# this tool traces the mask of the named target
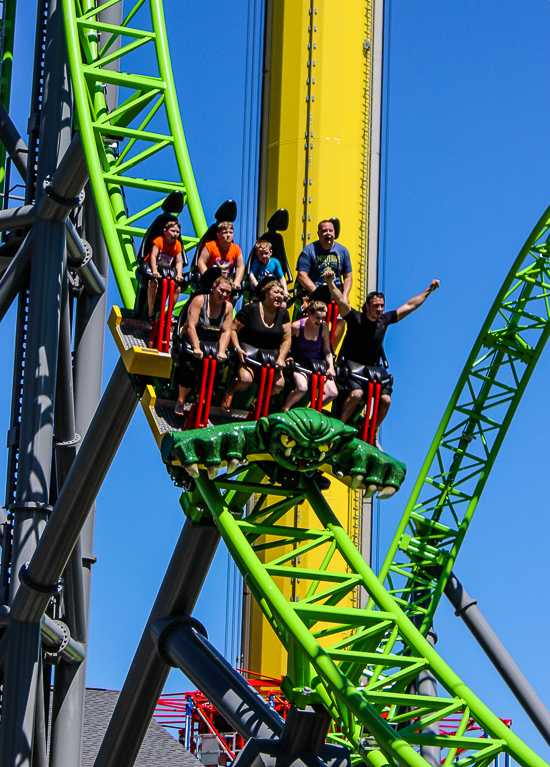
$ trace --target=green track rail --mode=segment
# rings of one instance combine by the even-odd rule
[[[298,705],[321,703],[328,709],[342,734],[334,733],[333,740],[351,743],[366,763],[378,767],[385,764],[427,767],[417,749],[422,746],[441,747],[445,767],[485,767],[504,751],[520,764],[541,767],[545,763],[487,708],[438,655],[369,568],[313,481],[303,477],[294,489],[269,481],[260,465],[249,464],[236,478],[224,476],[212,481],[201,471],[194,494],[184,493],[180,502],[189,516],[211,514],[247,584],[277,636],[289,651],[288,674],[283,681],[283,692]],[[307,499],[319,520],[319,528],[311,529],[285,525],[283,516]],[[431,671],[445,692],[437,698],[409,694],[408,687],[422,670]],[[339,605],[357,586],[366,589],[377,609],[368,611]],[[299,602],[288,601],[278,584],[296,578],[311,584],[306,597]],[[461,718],[455,734],[431,734],[421,731],[451,715]],[[302,555],[315,550],[323,556],[320,570],[305,569],[300,563]],[[471,718],[486,732],[482,739],[465,732]],[[361,672],[367,665],[374,669],[366,685],[360,686]],[[243,505],[251,500],[252,511],[243,518]],[[344,558],[346,572],[337,564]]]
[[[427,456],[379,575],[380,580],[404,610],[426,634],[500,448],[524,392],[550,334],[550,243],[546,239],[550,225],[550,207],[537,224],[518,256],[505,280],[485,321],[451,398]]]
[[[286,489],[268,480],[261,467],[252,463],[235,476],[212,480],[202,471],[194,492],[182,494],[182,507],[192,516],[211,514],[262,610],[290,654],[284,692],[299,705],[317,701],[327,707],[338,726],[331,738],[347,740],[369,765],[426,767],[417,749],[424,745],[441,746],[445,767],[486,767],[500,752],[507,752],[523,767],[542,767],[545,763],[514,735],[464,684],[434,650],[412,621],[421,615],[427,628],[445,582],[434,575],[436,567],[447,575],[513,414],[548,334],[546,246],[540,242],[550,222],[546,214],[522,251],[490,314],[444,418],[379,579],[366,564],[315,485],[304,477],[297,488]],[[182,236],[188,249],[207,230],[179,116],[161,0],[138,0],[118,26],[101,22],[99,12],[122,1],[111,0],[97,9],[91,0],[62,0],[78,123],[93,191],[117,283],[125,306],[132,307],[135,299],[135,238],[141,238],[166,195],[177,189],[184,193],[191,229]],[[318,517],[319,527],[313,531],[282,524],[284,514],[307,499]],[[408,694],[409,685],[425,669],[432,671],[444,691],[440,697],[426,698]],[[296,576],[311,583],[307,597],[299,603],[288,602],[276,584]],[[349,593],[361,586],[372,596],[367,611],[339,606]],[[420,731],[460,711],[460,724],[455,734],[431,734]],[[299,554],[317,548],[324,553],[319,571],[299,567]],[[118,85],[123,101],[111,112],[106,111],[104,84]],[[124,190],[136,190],[139,211],[128,213]],[[473,718],[488,735],[482,739],[467,734],[466,725]],[[253,511],[243,519],[243,507],[254,497]],[[173,179],[154,178],[170,166]],[[335,563],[343,558],[347,565],[345,573]],[[427,478],[434,460],[438,468]]]
[[[119,291],[126,308],[133,308],[135,296],[135,237],[143,238],[153,213],[158,213],[163,199],[174,190],[183,192],[193,231],[182,233],[185,248],[195,246],[207,227],[184,137],[169,54],[162,3],[158,0],[138,0],[126,13],[120,26],[99,21],[100,12],[108,7],[122,4],[122,0],[110,0],[96,8],[93,0],[63,0],[65,26],[78,123],[87,162],[92,188]],[[123,102],[108,113],[103,89],[105,84],[118,85]],[[124,189],[138,190],[140,208],[131,215],[126,211]],[[167,169],[173,179],[155,178],[159,168]],[[101,43],[102,36],[107,36],[107,42]]]

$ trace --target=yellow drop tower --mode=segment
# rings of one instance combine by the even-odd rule
[[[263,87],[258,228],[262,229],[269,215],[282,206],[290,212],[290,225],[284,239],[292,271],[302,247],[316,239],[318,221],[336,216],[341,222],[339,241],[349,249],[353,268],[352,306],[360,308],[369,290],[376,289],[380,174],[382,55],[384,6],[381,0],[266,0],[266,26]],[[287,654],[248,592],[245,585],[242,648],[245,669],[278,678],[286,674]],[[324,495],[368,561],[370,557],[371,502],[362,500],[362,494],[334,480]],[[288,512],[284,524],[316,527],[310,507],[305,504]],[[285,588],[287,598],[297,601],[305,596],[305,585],[298,579]],[[302,555],[301,566],[319,567],[314,553]],[[350,606],[358,606],[365,597],[358,592],[350,595]]]

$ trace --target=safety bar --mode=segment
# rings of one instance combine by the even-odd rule
[[[175,281],[170,277],[162,277],[162,283],[161,304],[159,318],[155,322],[153,326],[148,346],[151,348],[155,348],[162,353],[168,353],[170,348],[170,335],[174,302]],[[168,306],[166,309],[166,301],[168,295]]]

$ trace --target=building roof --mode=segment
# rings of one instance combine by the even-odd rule
[[[91,688],[86,689],[82,756],[81,767],[92,767],[119,695],[119,691]],[[202,763],[190,753],[157,722],[152,720],[135,763],[135,767],[202,767]]]

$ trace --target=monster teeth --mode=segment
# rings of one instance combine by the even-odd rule
[[[214,479],[218,476],[219,466],[217,465],[215,466],[211,466],[207,467],[207,473],[210,480]]]
[[[194,478],[198,478],[199,476],[199,470],[198,465],[197,463],[193,463],[185,467],[186,470],[190,476]]]
[[[382,488],[382,489],[378,495],[378,498],[381,500],[387,499],[393,496],[396,492],[396,488],[391,486],[389,486]]]
[[[364,478],[364,475],[359,475],[354,476],[351,481],[351,489],[355,490],[356,489],[357,489],[362,482]]]
[[[289,447],[285,449],[284,453],[285,457],[290,457],[292,453],[292,449],[293,448]]]
[[[231,474],[232,473],[238,468],[239,464],[239,460],[235,458],[233,458],[228,462],[227,469],[227,474]]]
[[[377,490],[378,489],[377,485],[373,484],[369,484],[365,492],[364,497],[367,498],[371,498]]]

